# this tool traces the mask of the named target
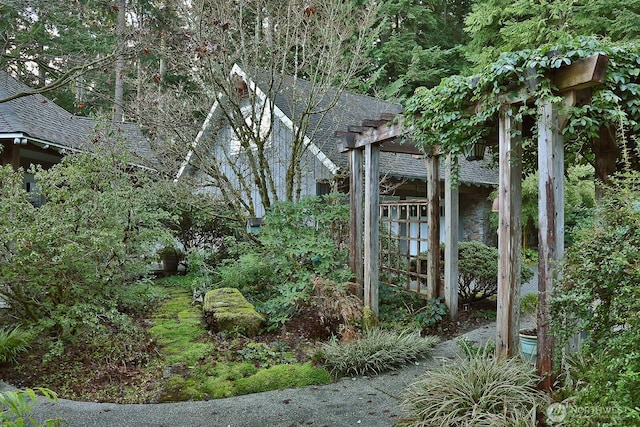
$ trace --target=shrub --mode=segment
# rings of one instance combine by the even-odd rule
[[[156,286],[148,279],[142,279],[130,284],[114,287],[112,289],[114,301],[118,310],[124,313],[133,315],[147,312],[153,308],[153,306],[168,297],[168,292],[164,288]]]
[[[19,354],[28,351],[29,348],[34,336],[33,332],[24,330],[19,327],[15,327],[11,329],[5,328],[0,328],[0,363],[12,362],[16,362]]]
[[[189,253],[193,251],[200,251],[204,256],[203,260],[208,266],[213,267],[220,261],[228,257],[228,237],[240,238],[243,233],[244,224],[235,217],[229,206],[209,194],[203,193],[193,193],[192,186],[179,183],[167,183],[162,189],[161,207],[172,214],[163,220],[166,227],[172,231],[176,238]]]
[[[422,329],[428,329],[440,323],[445,318],[448,313],[448,309],[446,305],[442,300],[442,298],[433,298],[426,301],[426,304],[413,315],[415,323]]]
[[[242,243],[239,259],[226,259],[216,271],[216,287],[238,287],[258,311],[266,315],[268,324],[267,329],[273,330],[285,323],[295,314],[299,303],[308,300],[312,287],[312,278],[318,276],[337,283],[347,282],[352,276],[348,266],[348,250],[343,243],[348,222],[348,205],[342,204],[339,194],[323,197],[305,197],[299,202],[278,202],[271,206],[265,217],[265,224],[252,245]]]
[[[406,330],[399,333],[374,328],[369,330],[365,330],[361,338],[353,341],[345,342],[339,342],[335,338],[321,347],[317,356],[332,374],[355,375],[377,374],[386,370],[392,370],[409,362],[415,361],[425,356],[438,341],[438,337],[421,337],[419,331],[412,331]]]
[[[575,243],[567,252],[561,280],[556,285],[551,307],[551,316],[555,333],[561,346],[583,330],[589,334],[584,351],[596,355],[596,362],[591,363],[588,370],[582,372],[576,381],[586,384],[576,390],[576,404],[588,407],[609,407],[621,409],[603,423],[607,425],[627,425],[638,424],[638,413],[633,409],[640,407],[640,359],[637,349],[640,344],[640,286],[640,172],[628,172],[614,178],[606,190],[593,222],[585,225],[574,234]]]
[[[439,368],[427,371],[414,383],[407,388],[402,406],[405,416],[405,426],[496,426],[536,426],[536,412],[546,404],[546,396],[536,388],[539,379],[535,374],[534,369],[517,358],[496,359],[490,349],[486,348],[470,357],[446,362]]]
[[[1,193],[2,203],[0,207],[0,242],[2,262],[0,266],[0,295],[10,306],[11,314],[25,324],[37,323],[44,319],[51,320],[53,312],[64,313],[60,306],[72,307],[77,304],[112,305],[112,287],[129,283],[147,272],[148,264],[145,257],[152,256],[154,242],[169,236],[159,221],[167,215],[158,208],[154,182],[144,170],[131,168],[127,156],[119,153],[117,146],[112,153],[96,143],[96,153],[81,153],[65,156],[60,163],[47,170],[39,168],[33,170],[40,189],[47,202],[37,209],[28,203],[27,193],[14,185],[22,180],[22,171],[13,172],[6,168],[0,168]],[[54,326],[57,331],[64,328],[65,316],[59,316],[60,323]]]
[[[498,249],[488,246],[480,242],[459,242],[459,296],[462,301],[473,301],[483,299],[497,294],[498,274]],[[521,271],[521,283],[528,282],[534,275],[530,269],[523,265]]]
[[[363,303],[358,297],[350,293],[346,284],[337,284],[329,280],[325,280],[320,277],[316,277],[312,279],[313,286],[308,302],[303,304],[299,309],[300,315],[305,316],[308,320],[316,319],[318,323],[317,328],[325,332],[317,338],[325,338],[331,335],[336,335],[340,336],[346,333],[353,332],[355,323],[361,320],[363,315]]]

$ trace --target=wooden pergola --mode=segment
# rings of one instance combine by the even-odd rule
[[[543,99],[535,100],[526,86],[497,96],[500,103],[498,140],[499,150],[499,213],[498,244],[499,256],[497,310],[496,352],[498,357],[509,357],[517,353],[518,348],[521,239],[522,235],[521,212],[522,194],[521,189],[522,171],[521,124],[512,121],[513,111],[521,104],[536,101],[537,108],[539,189],[538,344],[537,369],[545,379],[543,387],[549,389],[551,384],[553,337],[550,333],[549,300],[558,271],[553,268],[564,256],[564,147],[562,131],[566,121],[559,106]],[[369,306],[374,313],[378,314],[378,288],[379,152],[387,151],[426,155],[429,234],[427,269],[427,289],[429,298],[436,296],[439,277],[439,211],[440,205],[439,178],[439,149],[425,153],[412,144],[401,144],[397,141],[410,131],[404,127],[401,119],[391,123],[392,116],[364,122],[340,134],[339,150],[349,153],[351,169],[350,192],[351,214],[351,265],[359,283],[363,284],[365,305]],[[557,69],[549,76],[558,94],[564,97],[566,107],[590,102],[591,87],[604,82],[608,59],[606,55],[596,55]],[[457,249],[458,199],[457,189],[452,180],[451,171],[457,159],[447,155],[445,177],[445,301],[453,318],[457,317],[458,293]]]

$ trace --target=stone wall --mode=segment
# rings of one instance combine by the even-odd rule
[[[460,191],[460,205],[459,210],[460,224],[462,231],[460,236],[462,241],[479,241],[488,245],[493,246],[497,245],[497,231],[492,229],[489,216],[491,212],[491,208],[492,202],[488,199],[492,189],[476,187],[464,192]]]

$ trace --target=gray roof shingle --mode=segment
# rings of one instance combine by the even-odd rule
[[[5,134],[20,133],[37,140],[64,148],[75,150],[85,150],[90,151],[98,129],[105,129],[115,130],[133,154],[137,156],[139,160],[152,160],[153,156],[148,142],[142,133],[139,126],[134,123],[120,123],[114,124],[72,114],[40,94],[35,94],[17,98],[0,104],[0,135]],[[28,92],[33,89],[18,81],[5,72],[0,70],[0,100],[18,93]]]
[[[340,153],[337,148],[336,131],[346,131],[349,126],[360,126],[364,120],[379,119],[382,113],[400,114],[403,110],[402,105],[363,95],[343,91],[338,98],[336,105],[325,113],[314,114],[310,117],[307,135],[342,171],[348,168],[348,157],[346,153]],[[306,104],[300,104],[310,99],[309,93],[314,89],[312,83],[303,79],[286,76],[280,78],[275,104],[281,109],[283,113],[296,122],[294,116],[306,108]],[[426,167],[423,158],[407,154],[382,152],[380,158],[380,168],[381,174],[412,180],[426,180]],[[477,185],[496,185],[498,181],[498,170],[487,161],[469,161],[459,158],[461,183]],[[321,111],[328,107],[336,93],[334,90],[329,90],[313,109]],[[264,75],[251,76],[259,87],[266,84]],[[444,169],[440,168],[440,178],[444,180]]]

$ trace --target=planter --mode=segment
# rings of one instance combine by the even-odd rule
[[[521,352],[524,360],[531,363],[535,364],[537,356],[537,331],[529,329],[527,330],[521,330],[519,333],[519,339]]]

